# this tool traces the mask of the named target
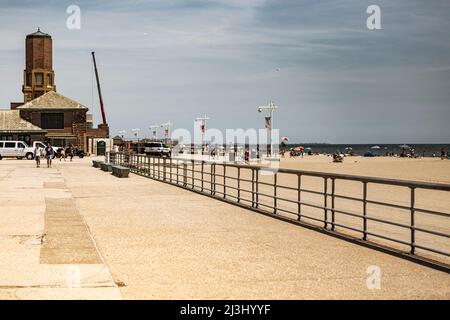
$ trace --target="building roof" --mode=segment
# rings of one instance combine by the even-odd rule
[[[0,110],[0,132],[4,131],[11,132],[46,132],[46,131],[21,118],[19,110],[10,110],[6,109],[4,110]]]
[[[35,32],[28,35],[26,36],[29,37],[51,37],[50,35],[45,33],[41,32],[39,27],[37,28],[39,29]]]
[[[53,109],[57,110],[60,109],[88,109],[88,108],[75,101],[68,98],[54,91],[50,91],[30,101],[21,106],[17,107],[17,109]]]

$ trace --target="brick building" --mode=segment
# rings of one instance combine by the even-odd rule
[[[25,57],[25,66],[22,90],[24,97],[24,102],[12,102],[9,110],[0,110],[0,140],[21,140],[29,143],[45,140],[56,146],[67,146],[71,144],[75,145],[86,151],[90,150],[89,142],[97,138],[109,138],[109,126],[101,123],[97,128],[93,128],[92,121],[92,115],[88,113],[87,107],[56,92],[55,75],[52,66],[52,37],[44,32],[38,31],[27,36],[25,43],[26,50]],[[12,130],[15,125],[19,125],[16,130]]]
[[[50,35],[42,32],[38,29],[38,31],[26,36],[25,46],[26,48],[24,77],[22,91],[24,94],[24,101],[25,103],[40,96],[49,91],[56,91],[54,72],[52,68],[52,39]]]

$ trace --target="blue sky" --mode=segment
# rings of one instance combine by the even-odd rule
[[[7,108],[10,102],[23,100],[21,91],[24,63],[24,37],[39,28],[53,36],[54,57],[57,91],[88,106],[92,110],[96,123],[101,119],[93,80],[91,50],[96,52],[107,116],[113,136],[123,129],[131,136],[131,128],[140,128],[149,136],[148,125],[170,121],[178,128],[193,129],[193,119],[205,113],[210,117],[210,126],[217,128],[262,128],[264,117],[256,112],[257,106],[273,98],[278,106],[274,121],[275,126],[280,128],[280,134],[299,142],[362,143],[450,143],[450,2],[442,0],[425,1],[415,0],[378,1],[352,0],[327,1],[299,0],[176,0],[45,1],[2,0],[0,4],[0,72],[1,76],[0,107]],[[366,28],[366,9],[371,3],[381,6],[382,30],[370,31]],[[67,7],[73,3],[81,8],[81,30],[66,29]]]

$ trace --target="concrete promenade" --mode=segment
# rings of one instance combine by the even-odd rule
[[[35,168],[32,161],[3,159],[0,163],[0,299],[328,299],[379,299],[394,298],[419,299],[423,298],[450,299],[450,278],[448,274],[301,227],[293,225],[176,187],[132,174],[129,179],[120,179],[91,166],[92,157],[69,162],[54,161],[53,169]],[[378,266],[381,271],[381,289],[368,289],[366,280],[369,276],[367,269],[371,266]]]

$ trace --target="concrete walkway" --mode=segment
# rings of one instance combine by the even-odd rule
[[[134,175],[127,179],[120,179],[90,166],[93,158],[77,159],[72,162],[55,162],[52,169],[33,167],[34,162],[23,160],[1,160],[0,166],[0,299],[71,299],[75,298],[92,299],[272,299],[360,298],[367,299],[392,298],[427,298],[450,299],[450,278],[448,274],[421,266],[414,263],[293,225],[169,185]],[[381,275],[381,289],[367,289],[368,268],[372,266],[380,267]]]

